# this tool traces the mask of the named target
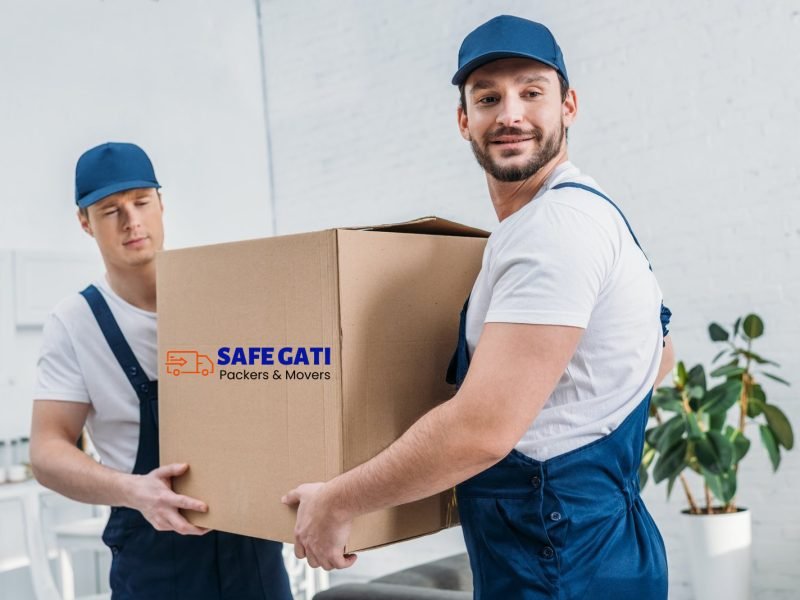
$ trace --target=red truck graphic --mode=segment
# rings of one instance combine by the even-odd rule
[[[210,357],[192,350],[172,350],[167,352],[167,357],[166,361],[167,373],[176,376],[183,374],[200,374],[204,376],[214,373],[214,365]]]

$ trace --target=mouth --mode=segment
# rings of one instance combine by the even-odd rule
[[[143,237],[135,238],[127,241],[123,243],[123,246],[130,248],[136,248],[142,246],[149,238],[146,236]]]
[[[533,140],[533,136],[501,136],[491,140],[490,143],[494,145],[506,146],[520,144]]]

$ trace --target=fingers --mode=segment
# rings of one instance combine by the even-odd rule
[[[294,553],[296,557],[296,558],[301,559],[306,557],[306,553],[305,549],[303,545],[296,541],[294,545]]]
[[[299,504],[301,499],[300,494],[297,487],[289,492],[281,498],[281,502],[287,505],[291,506]]]
[[[176,507],[182,509],[190,510],[203,513],[208,512],[208,508],[207,504],[199,500],[186,496],[177,494],[173,494],[171,500],[171,504]]]
[[[205,535],[209,530],[205,528],[198,527],[190,523],[181,515],[175,510],[167,519],[171,530],[175,531],[183,535]]]
[[[350,554],[345,554],[337,558],[334,563],[334,567],[338,569],[343,569],[351,567],[355,563],[357,559],[357,554],[353,553],[348,553]]]
[[[184,463],[171,463],[173,464],[164,465],[153,470],[149,474],[162,478],[169,478],[178,476],[184,474],[189,468],[188,464]]]

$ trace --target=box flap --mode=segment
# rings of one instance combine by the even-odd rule
[[[398,223],[356,227],[346,227],[341,229],[406,233],[441,235],[488,238],[490,233],[486,231],[435,216],[427,216],[409,221]]]

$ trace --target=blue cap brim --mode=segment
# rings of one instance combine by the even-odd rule
[[[162,187],[157,182],[144,180],[132,180],[134,181],[120,182],[96,190],[79,199],[76,203],[79,208],[85,208],[101,200],[110,195],[121,192],[133,189],[150,188],[158,189]]]
[[[470,61],[461,67],[454,75],[451,82],[454,85],[461,85],[468,77],[471,72],[480,67],[490,62],[504,58],[525,58],[537,61],[554,69],[568,82],[565,74],[561,72],[558,66],[551,62],[530,54],[505,51],[493,52],[482,55]]]

